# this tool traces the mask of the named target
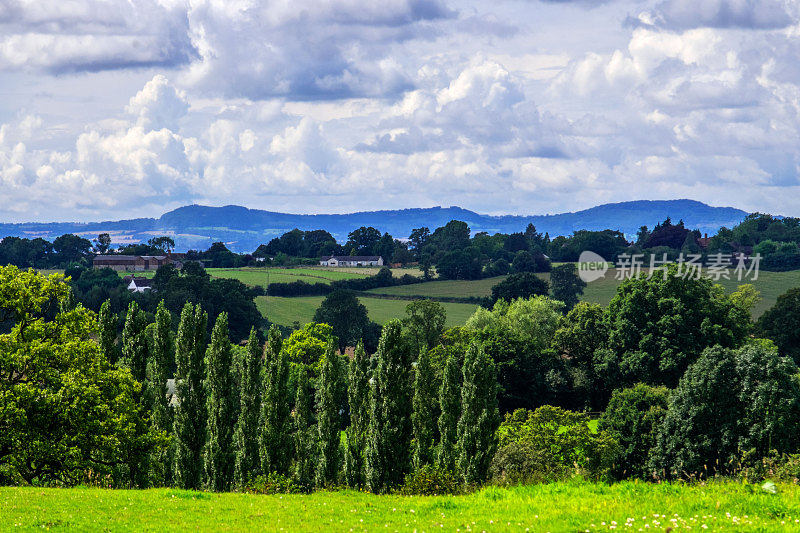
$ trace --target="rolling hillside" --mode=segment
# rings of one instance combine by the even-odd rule
[[[530,222],[551,236],[568,235],[579,229],[595,230],[614,229],[631,236],[643,225],[652,226],[668,217],[685,222],[688,227],[713,234],[722,226],[734,226],[748,214],[744,211],[730,207],[714,207],[692,200],[671,200],[666,201],[636,201],[601,205],[581,211],[547,215],[522,216],[514,215],[494,216],[482,214],[458,207],[441,207],[360,212],[349,214],[302,215],[273,212],[236,206],[213,207],[194,205],[179,208],[155,218],[82,223],[74,222],[0,224],[0,236],[41,237],[50,240],[63,233],[74,233],[91,238],[102,232],[110,232],[115,243],[145,241],[155,235],[170,235],[175,239],[178,252],[189,248],[206,249],[213,241],[224,241],[235,252],[251,252],[259,245],[294,228],[305,230],[325,229],[343,243],[349,232],[361,226],[372,226],[399,238],[406,238],[413,228],[424,226],[434,229],[452,220],[466,221],[473,232],[522,232]]]

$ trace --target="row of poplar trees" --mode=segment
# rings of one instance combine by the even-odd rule
[[[163,439],[144,454],[131,451],[127,476],[131,486],[163,486],[220,491],[245,489],[261,476],[290,480],[300,488],[346,486],[384,493],[400,485],[408,473],[430,466],[458,475],[467,484],[484,482],[495,448],[498,423],[496,367],[476,343],[464,353],[451,355],[445,365],[439,390],[427,349],[416,353],[403,334],[401,321],[389,321],[383,328],[377,352],[370,357],[360,342],[351,360],[337,355],[335,338],[329,342],[317,376],[312,380],[305,365],[295,365],[295,376],[290,376],[290,363],[278,328],[270,328],[263,350],[253,329],[245,350],[237,357],[229,339],[227,314],[218,315],[207,343],[207,313],[188,302],[182,311],[176,336],[171,331],[172,316],[161,302],[153,324],[147,324],[146,315],[132,302],[127,314],[120,344],[116,346],[116,319],[104,303],[99,317],[101,346],[107,356],[128,367],[142,386],[140,401],[154,433]],[[174,368],[174,397],[167,392],[167,381]],[[340,401],[342,390],[347,390],[347,406]],[[347,420],[346,439],[340,434]]]

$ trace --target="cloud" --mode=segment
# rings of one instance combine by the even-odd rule
[[[784,28],[796,22],[788,10],[789,4],[784,0],[663,0],[655,6],[652,12],[645,13],[629,21],[633,25],[653,26],[673,30],[683,30],[702,27],[717,28],[772,29]]]
[[[131,100],[125,110],[130,114],[137,117],[137,123],[145,129],[177,129],[177,121],[187,113],[189,106],[185,93],[172,86],[164,75],[157,75],[140,90]]]
[[[281,96],[297,99],[338,98],[357,96],[383,96],[397,94],[411,87],[412,82],[398,61],[390,56],[393,47],[407,40],[432,37],[436,32],[430,22],[456,16],[438,0],[390,0],[374,4],[345,0],[321,3],[308,0],[264,4],[242,1],[236,3],[200,1],[193,5],[189,15],[193,40],[202,58],[193,64],[187,77],[187,83],[210,93],[259,99]]]
[[[43,71],[54,74],[140,67],[172,67],[186,64],[197,56],[189,37],[189,28],[185,9],[180,2],[149,0],[130,2],[124,0],[68,2],[57,0],[1,0],[0,8],[0,69],[32,71]]]

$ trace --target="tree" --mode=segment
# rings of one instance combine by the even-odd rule
[[[500,422],[497,404],[497,377],[494,362],[485,355],[478,344],[472,343],[466,353],[463,368],[463,382],[461,402],[462,412],[457,428],[458,437],[457,446],[457,464],[459,472],[466,483],[481,483],[486,479],[491,461],[497,446],[496,431]]]
[[[217,318],[212,332],[210,344],[206,353],[206,365],[207,373],[204,381],[208,414],[207,437],[204,453],[204,463],[206,484],[211,491],[228,491],[232,482],[235,458],[233,446],[233,437],[236,415],[233,391],[232,366],[232,353],[227,324],[227,314],[221,313]]]
[[[546,296],[549,291],[549,286],[548,282],[531,272],[523,272],[519,273],[510,274],[505,280],[493,286],[491,290],[490,305],[494,305],[500,299],[510,302],[518,298],[522,298],[526,299],[535,296]]]
[[[670,266],[663,276],[657,275],[648,278],[644,275],[624,281],[618,288],[608,307],[608,322],[610,326],[609,345],[616,354],[626,383],[641,382],[654,385],[664,384],[669,387],[674,387],[689,365],[696,360],[705,348],[719,344],[724,347],[735,347],[741,344],[750,328],[750,314],[728,297],[720,285],[713,285],[709,278],[696,279],[680,276],[676,266]]]
[[[261,401],[262,381],[262,375],[261,352],[254,327],[249,337],[246,351],[241,362],[239,381],[239,414],[234,434],[235,450],[234,481],[236,487],[243,488],[259,471],[261,466],[259,454],[258,431]]]
[[[176,342],[175,357],[176,364],[175,385],[177,399],[174,420],[175,449],[174,454],[174,482],[179,488],[196,490],[201,487],[203,468],[203,451],[206,440],[207,408],[203,380],[205,376],[205,338],[207,315],[198,304],[196,308],[187,302],[182,309]]]
[[[111,364],[115,363],[118,357],[116,344],[117,330],[117,316],[111,312],[110,301],[106,300],[102,305],[98,319],[100,348],[102,353]]]
[[[376,255],[376,249],[381,239],[381,232],[375,228],[363,226],[349,233],[348,240],[344,246],[346,250],[350,251],[352,255]]]
[[[438,342],[444,330],[446,319],[446,312],[444,308],[440,303],[430,300],[415,300],[406,306],[405,312],[407,316],[403,321],[404,326],[408,329],[414,341],[416,353],[433,348]]]
[[[403,341],[401,323],[397,320],[391,320],[384,325],[376,355],[377,365],[374,372],[370,393],[370,418],[367,439],[366,462],[366,487],[377,494],[400,484],[410,465],[410,448],[412,433],[411,421],[412,405],[412,389],[409,375],[411,363],[410,351]]]
[[[332,326],[332,334],[339,339],[339,348],[343,350],[348,346],[353,346],[360,340],[366,337],[370,323],[365,305],[361,304],[353,291],[337,289],[333,291],[324,299],[315,313],[313,321],[317,323],[324,323]]]
[[[777,301],[773,307],[765,312],[759,319],[757,323],[757,328],[760,334],[769,339],[773,340],[777,346],[781,354],[792,358],[796,363],[800,363],[800,288],[793,288],[778,297]]]
[[[653,387],[643,384],[637,384],[631,388],[615,390],[611,399],[598,424],[598,431],[607,431],[622,447],[616,462],[615,473],[619,478],[632,476],[644,479],[649,472],[648,468],[651,452],[656,443],[657,433],[666,413],[669,399],[669,389],[662,387]]]
[[[155,432],[167,434],[171,433],[173,423],[167,388],[167,381],[172,360],[174,356],[174,343],[171,328],[172,318],[170,313],[161,301],[158,307],[153,333],[152,347],[147,367],[147,391],[149,396],[148,403],[152,406],[151,417],[151,424]],[[167,486],[171,484],[171,456],[167,450],[158,450],[150,459],[151,474],[153,478],[153,483],[157,486]]]
[[[111,236],[107,233],[100,233],[97,238],[93,241],[94,249],[98,254],[105,254],[109,251],[111,244]]]
[[[175,246],[175,242],[171,237],[165,236],[160,236],[149,239],[147,244],[154,250],[162,253],[167,254],[171,253]]]
[[[0,440],[0,484],[72,485],[111,475],[118,485],[128,484],[122,476],[130,453],[149,454],[166,444],[166,435],[153,433],[137,404],[141,386],[132,378],[129,369],[111,366],[95,340],[98,334],[96,315],[80,306],[67,306],[70,288],[61,274],[45,276],[32,270],[21,271],[15,266],[0,267],[0,320],[9,327],[0,336]]]
[[[587,284],[583,280],[578,277],[576,265],[572,263],[567,263],[554,267],[551,271],[550,282],[552,289],[552,297],[557,300],[565,302],[567,312],[576,306],[579,302],[579,298]]]
[[[337,394],[341,386],[341,374],[339,358],[336,354],[336,347],[332,338],[328,345],[321,369],[316,392],[316,406],[319,449],[320,450],[316,476],[318,486],[329,486],[335,483],[341,462],[340,445],[341,438],[340,433],[340,418]]]
[[[436,426],[436,415],[437,403],[436,384],[428,350],[424,347],[417,358],[415,371],[412,421],[413,425],[413,465],[416,471],[424,466],[433,464],[435,455],[434,442]]]
[[[56,255],[58,263],[65,266],[74,263],[80,262],[90,256],[92,245],[90,241],[86,239],[73,234],[64,234],[53,240],[53,249]]]
[[[562,318],[563,303],[543,296],[538,296],[528,299],[518,299],[509,304],[501,299],[491,310],[480,308],[467,320],[466,330],[474,332],[474,339],[480,342],[484,351],[494,362],[497,368],[500,391],[499,399],[501,412],[507,412],[519,408],[532,408],[557,401],[562,395],[567,386],[566,362],[555,353],[552,346],[553,336]],[[473,340],[467,338],[467,344]]]
[[[750,460],[759,461],[774,449],[778,454],[795,452],[800,444],[800,390],[796,376],[798,369],[791,359],[779,355],[775,346],[769,341],[757,339],[738,349],[728,349],[718,346],[707,348],[687,370],[671,397],[666,415],[660,427],[650,464],[651,470],[664,477],[702,476],[729,473],[738,467],[743,453],[747,453]]]
[[[140,310],[136,302],[131,302],[126,317],[125,323],[122,334],[122,344],[121,348],[122,356],[121,363],[130,369],[134,379],[140,382],[144,382],[146,375],[146,367],[148,358],[147,347],[147,341],[145,335],[145,329],[147,325],[147,321],[146,314]]]
[[[440,413],[438,421],[440,440],[437,457],[437,465],[442,469],[455,472],[456,459],[457,455],[456,448],[458,436],[458,422],[461,412],[461,398],[460,393],[462,380],[461,367],[459,360],[455,355],[451,355],[447,360],[439,396]]]
[[[294,429],[294,445],[295,459],[293,476],[296,482],[307,489],[312,487],[314,480],[314,470],[316,462],[316,442],[314,428],[311,427],[311,403],[308,380],[308,370],[304,367],[299,367],[297,379],[297,391],[293,415]]]
[[[585,302],[581,302],[560,320],[553,337],[553,347],[561,358],[570,362],[574,392],[583,398],[581,407],[588,407],[594,410],[603,410],[613,389],[618,387],[619,377],[615,371],[610,374],[603,358],[606,352],[609,334],[605,311],[601,305]]]
[[[291,401],[288,382],[289,370],[287,355],[284,349],[279,329],[273,325],[269,331],[264,351],[265,373],[263,387],[260,438],[259,442],[262,472],[268,474],[275,472],[284,475],[288,473],[292,455],[291,424]]]
[[[366,436],[369,417],[369,396],[370,392],[369,381],[370,374],[369,359],[364,348],[363,342],[359,342],[356,348],[353,359],[349,362],[349,376],[348,399],[350,418],[350,426],[346,429],[345,468],[345,479],[348,486],[352,488],[361,488],[364,484],[364,453],[366,446]]]

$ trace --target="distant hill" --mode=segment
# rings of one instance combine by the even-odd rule
[[[642,225],[653,226],[669,217],[675,222],[682,219],[688,227],[712,234],[723,226],[731,227],[743,219],[748,213],[732,207],[713,207],[694,200],[670,200],[666,201],[635,201],[601,205],[581,211],[551,215],[519,216],[513,215],[493,216],[481,214],[458,207],[440,207],[362,212],[347,214],[302,215],[273,212],[236,206],[212,207],[196,205],[181,207],[164,214],[159,219],[147,218],[87,223],[38,223],[0,224],[0,236],[41,237],[50,240],[63,233],[76,233],[91,239],[101,232],[110,232],[115,243],[145,241],[155,235],[173,235],[178,250],[205,249],[214,241],[225,241],[233,251],[252,252],[258,245],[297,227],[302,230],[325,229],[343,243],[349,232],[361,226],[373,226],[398,238],[406,238],[413,228],[424,226],[434,229],[454,219],[467,222],[473,232],[522,232],[530,222],[541,232],[548,232],[550,236],[569,235],[580,229],[594,230],[613,229],[632,237]]]

